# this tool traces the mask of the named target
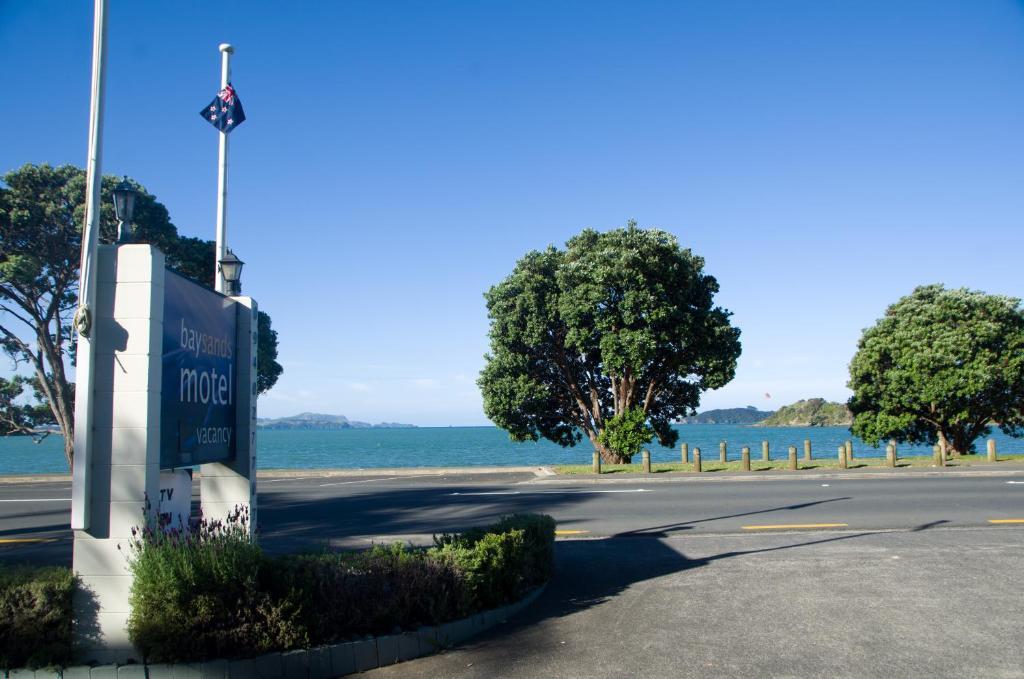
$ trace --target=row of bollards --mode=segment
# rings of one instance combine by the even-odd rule
[[[837,448],[838,468],[847,470],[854,460],[854,453],[851,441],[847,440]],[[948,458],[946,442],[942,440],[933,447],[933,466],[946,467]],[[898,459],[895,440],[890,440],[886,447],[886,466],[896,468]],[[741,450],[741,471],[751,471],[750,448],[744,445]],[[793,470],[799,469],[796,446],[788,446],[788,469]],[[692,453],[693,472],[702,472],[701,448],[694,447]],[[997,462],[996,441],[988,438],[987,445],[987,462]],[[688,443],[683,442],[681,446],[681,463],[691,464],[691,454]],[[645,449],[642,453],[642,469],[644,473],[651,473],[651,465],[650,452]],[[811,440],[803,440],[803,461],[813,460]],[[599,453],[595,451],[592,458],[592,473],[601,474],[601,459]],[[719,445],[719,458],[721,463],[727,463],[727,442],[723,441]],[[771,461],[769,443],[766,439],[762,444],[762,461]]]

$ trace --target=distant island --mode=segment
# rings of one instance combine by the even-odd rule
[[[689,417],[679,418],[677,424],[717,424],[784,427],[831,426],[849,426],[852,422],[852,415],[844,403],[829,402],[822,398],[810,398],[782,407],[777,411],[761,411],[754,407],[708,410]]]
[[[852,424],[852,414],[844,403],[829,402],[822,398],[813,398],[799,401],[781,408],[769,417],[760,422],[755,426],[796,426],[800,427],[813,426],[848,426]]]
[[[386,422],[375,424],[350,420],[342,415],[332,415],[306,412],[294,416],[276,419],[258,418],[257,425],[258,429],[279,430],[317,430],[322,431],[352,429],[381,429],[414,428],[416,425]]]
[[[682,424],[718,424],[741,425],[750,425],[758,423],[773,415],[775,411],[761,411],[752,406],[748,406],[744,408],[716,409],[706,411],[692,416],[681,418],[677,423]]]

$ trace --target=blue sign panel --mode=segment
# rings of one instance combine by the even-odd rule
[[[165,278],[163,329],[161,417],[161,469],[230,460],[234,455],[236,418],[235,397],[237,371],[236,356],[236,302],[167,270]]]

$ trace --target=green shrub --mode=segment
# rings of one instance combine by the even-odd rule
[[[243,514],[226,523],[205,523],[191,533],[150,526],[137,534],[129,563],[134,575],[128,631],[133,642],[150,662],[173,662],[248,656],[440,623],[515,600],[550,577],[553,558],[554,521],[548,516],[518,515],[507,517],[490,527],[437,538],[434,549],[416,549],[397,544],[357,553],[326,553],[266,557],[249,536]]]
[[[652,441],[655,432],[647,423],[645,414],[643,409],[638,407],[623,412],[606,421],[605,428],[598,434],[598,441],[612,450],[624,456],[628,462],[644,445]]]
[[[70,569],[58,567],[34,568],[27,567],[13,568],[0,566],[0,668],[7,669],[25,667],[64,666],[70,663],[72,654],[72,596],[76,580]]]
[[[452,564],[427,557],[423,550],[409,549],[397,543],[389,547],[378,546],[364,553],[299,555],[284,556],[274,560],[267,586],[274,594],[301,612],[300,618],[313,644],[322,644],[359,635],[391,633],[395,627],[410,629],[456,618],[465,613],[463,607],[465,586],[459,572]]]
[[[134,577],[130,598],[131,611],[128,623],[129,636],[149,662],[166,662],[251,656],[275,650],[301,647],[308,644],[307,631],[297,622],[298,612],[286,601],[273,600],[260,585],[260,575],[267,559],[248,534],[246,514],[238,512],[226,522],[202,522],[198,528],[190,532],[173,529],[165,532],[162,526],[148,527],[137,533],[129,563]]]
[[[435,539],[435,547],[432,553],[440,560],[453,563],[464,576],[466,584],[466,609],[477,610],[498,606],[518,599],[529,590],[550,579],[553,562],[554,520],[547,515],[512,515],[501,519],[495,525],[455,535],[443,535]]]

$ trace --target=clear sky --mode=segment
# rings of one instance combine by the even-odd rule
[[[527,250],[561,243],[584,227],[611,229],[631,219],[670,231],[705,259],[742,334],[743,354],[733,383],[704,397],[703,408],[753,405],[769,409],[808,396],[846,399],[847,366],[861,331],[916,285],[937,282],[1023,297],[1024,201],[1024,7],[1010,0],[561,2],[136,2],[109,0],[109,61],[103,170],[136,178],[165,204],[182,234],[214,238],[217,133],[197,115],[219,88],[219,42],[236,45],[233,80],[249,119],[232,136],[228,243],[246,263],[242,285],[274,319],[285,375],[259,405],[264,417],[316,410],[368,421],[395,420],[423,425],[486,424],[475,383],[487,346],[483,291],[504,277]],[[93,4],[84,0],[0,0],[0,172],[33,162],[85,164]]]

